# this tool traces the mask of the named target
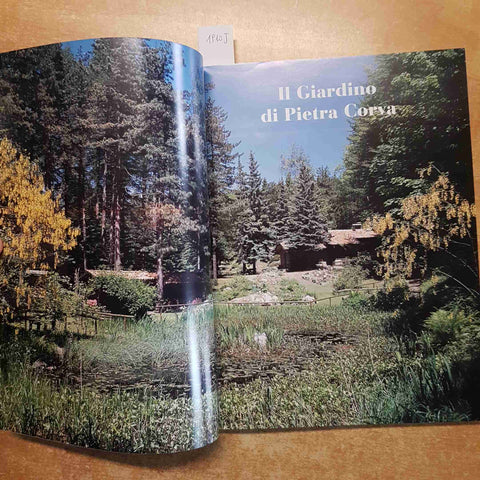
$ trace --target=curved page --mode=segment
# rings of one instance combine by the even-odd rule
[[[204,158],[204,102],[202,57],[194,50],[174,43],[134,38],[106,38],[43,46],[0,55],[0,346],[0,428],[83,446],[126,452],[172,452],[201,447],[217,439],[216,398],[213,370],[213,314],[209,288],[206,164]]]

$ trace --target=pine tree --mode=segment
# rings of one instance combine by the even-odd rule
[[[227,225],[222,221],[233,206],[232,190],[235,180],[235,160],[239,160],[239,154],[234,152],[239,143],[233,143],[230,139],[231,132],[227,130],[225,124],[229,116],[224,109],[214,104],[212,99],[208,98],[206,104],[206,155],[209,172],[209,195],[210,201],[209,214],[212,248],[212,277],[215,282],[218,275],[218,268],[220,263],[226,256],[225,248],[221,249],[227,242],[231,225]]]
[[[290,210],[289,207],[289,200],[285,183],[282,179],[279,183],[277,189],[277,197],[275,215],[274,222],[276,234],[277,241],[282,242],[287,242],[288,244],[290,234],[289,225]]]
[[[249,161],[249,171],[246,185],[247,207],[244,220],[240,226],[239,237],[239,256],[242,263],[244,272],[246,272],[246,264],[252,265],[252,273],[256,274],[257,261],[267,259],[270,253],[271,240],[272,236],[262,188],[262,180],[258,168],[258,164],[252,152],[250,152]]]
[[[319,216],[318,210],[315,201],[315,181],[310,169],[307,165],[302,165],[295,183],[295,191],[291,213],[289,219],[289,228],[290,230],[289,243],[294,249],[303,249],[307,250],[316,248],[320,244],[328,241],[328,230],[325,220]]]
[[[141,106],[144,101],[144,92],[143,57],[137,53],[142,50],[143,44],[140,39],[100,39],[95,42],[90,66],[94,81],[89,93],[89,109],[88,124],[91,134],[90,146],[96,149],[103,166],[101,179],[102,189],[101,234],[103,243],[109,254],[109,263],[116,270],[121,269],[121,239],[123,232],[124,209],[126,202],[126,187],[127,183],[126,172],[136,168],[135,159],[136,136],[141,127],[140,123],[145,120],[140,111]],[[107,217],[107,209],[109,214],[109,243],[106,239]]]
[[[336,228],[338,204],[336,200],[335,184],[337,180],[335,177],[330,174],[328,167],[321,167],[317,169],[315,181],[315,201],[319,217],[325,219],[330,228]]]

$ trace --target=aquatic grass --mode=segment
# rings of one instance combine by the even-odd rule
[[[83,383],[75,380],[71,386],[66,379],[70,375],[78,376],[78,365],[85,369],[94,365],[100,367],[95,371],[114,376],[123,369],[141,365],[144,361],[170,363],[182,354],[187,361],[187,317],[196,324],[199,344],[205,347],[207,354],[213,351],[212,305],[198,305],[180,315],[146,319],[128,324],[125,331],[122,322],[111,322],[100,335],[93,337],[80,336],[67,332],[47,332],[23,331],[9,325],[0,327],[0,428],[84,446],[126,452],[168,453],[189,449],[213,441],[217,434],[216,392],[207,388],[196,400],[197,413],[194,413],[194,402],[185,394],[173,397],[154,385],[126,389],[116,387],[108,391],[100,391]],[[198,416],[198,406],[204,414]]]
[[[227,324],[219,324],[216,332],[219,340],[219,347],[222,349],[228,349],[245,346],[253,348],[263,348],[264,346],[272,350],[280,347],[283,338],[284,330],[281,326],[276,325],[273,320],[268,319],[261,321],[257,321],[253,323],[245,320],[233,321]],[[263,345],[259,337],[265,335],[266,339],[266,345]]]
[[[192,402],[188,397],[171,398],[167,396],[150,395],[148,391],[138,392],[124,392],[118,391],[108,395],[99,393],[92,389],[77,390],[64,385],[54,385],[51,380],[38,375],[25,365],[17,365],[9,371],[8,380],[0,381],[0,429],[7,429],[17,432],[84,446],[122,452],[167,453],[193,448],[193,419]],[[212,418],[202,428],[203,442],[207,443],[217,436],[216,418]],[[202,400],[205,404],[211,401],[212,394],[203,394]]]
[[[102,333],[94,337],[73,342],[68,356],[71,363],[78,364],[81,358],[83,363],[88,366],[109,365],[124,365],[135,366],[145,362],[158,365],[180,361],[186,361],[188,354],[188,344],[187,315],[193,315],[198,330],[199,342],[210,346],[213,351],[213,309],[211,305],[205,304],[190,307],[177,315],[161,315],[149,316],[137,321],[132,321],[124,328],[123,322],[109,320],[102,328]]]
[[[399,355],[399,361],[391,374],[379,380],[359,396],[359,417],[363,423],[377,424],[464,421],[469,419],[469,408],[466,402],[459,397],[459,380],[452,375],[452,364],[447,356],[430,354],[425,358],[412,360],[404,359]]]
[[[311,329],[340,332],[346,334],[361,334],[367,331],[379,333],[382,329],[383,322],[393,314],[374,310],[368,307],[344,304],[332,307],[320,304],[304,305],[273,305],[269,306],[251,305],[233,305],[215,305],[215,322],[217,327],[235,325],[252,325],[256,328],[261,328],[262,325],[272,325],[285,330],[294,330]]]

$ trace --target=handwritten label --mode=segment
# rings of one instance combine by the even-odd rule
[[[198,32],[198,42],[199,50],[203,57],[203,62],[204,66],[217,65],[229,65],[234,64],[233,28],[230,24],[225,26],[219,26],[199,27]]]

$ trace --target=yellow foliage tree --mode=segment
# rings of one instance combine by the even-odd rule
[[[454,256],[453,252],[449,249],[449,245],[453,242],[468,236],[475,216],[475,205],[470,203],[456,192],[447,175],[441,173],[431,186],[427,193],[406,198],[402,202],[400,218],[395,220],[388,212],[385,216],[376,216],[366,222],[365,228],[371,228],[382,237],[382,244],[379,255],[383,258],[382,272],[386,280],[397,276],[410,277],[418,267],[423,275],[426,271],[428,266],[428,252],[444,251]],[[431,169],[427,169],[421,172],[422,176],[431,174]],[[474,267],[465,263],[466,268],[472,269]]]
[[[52,193],[45,188],[42,176],[37,166],[30,162],[29,158],[16,150],[9,140],[3,139],[0,143],[0,235],[4,244],[3,254],[6,258],[13,257],[28,267],[33,268],[38,267],[44,269],[48,268],[46,261],[52,254],[56,262],[60,251],[68,251],[76,245],[76,238],[79,234],[78,229],[72,227],[71,222],[60,208],[58,200],[52,197]]]

